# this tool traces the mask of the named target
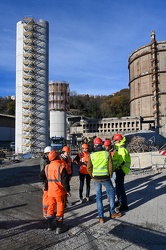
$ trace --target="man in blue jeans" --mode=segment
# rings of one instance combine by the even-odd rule
[[[112,173],[113,172],[112,159],[111,155],[105,150],[104,150],[102,146],[103,142],[102,142],[101,138],[95,138],[94,141],[94,152],[91,153],[88,162],[87,168],[90,175],[94,180],[94,182],[96,193],[96,198],[98,214],[100,223],[104,223],[104,209],[102,199],[102,186],[106,187],[106,192],[109,196],[110,200],[110,218],[113,218],[112,219],[121,217],[123,215],[120,213],[116,213],[115,210],[115,190],[111,181]]]

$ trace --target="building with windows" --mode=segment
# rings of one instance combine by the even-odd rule
[[[81,117],[80,121],[72,124],[70,131],[71,134],[78,134],[82,133],[85,137],[94,136],[107,137],[111,137],[116,133],[120,133],[124,134],[130,132],[136,132],[142,129],[142,122],[141,124],[142,118],[140,117],[129,117],[113,118],[93,119],[88,118],[84,117]]]

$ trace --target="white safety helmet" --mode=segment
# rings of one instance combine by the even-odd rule
[[[52,149],[51,146],[47,146],[44,150],[44,153],[48,153],[51,152]]]

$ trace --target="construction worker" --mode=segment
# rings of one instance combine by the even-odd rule
[[[79,178],[80,182],[79,189],[79,193],[80,203],[83,203],[83,190],[85,178],[86,180],[86,201],[90,201],[90,187],[91,177],[88,172],[87,169],[87,165],[89,156],[89,152],[88,151],[89,147],[88,144],[84,143],[81,147],[82,148],[82,152],[77,154],[78,155],[74,158],[73,162],[79,165]]]
[[[48,146],[46,148],[45,146],[43,157],[41,158],[40,165],[40,169],[39,178],[43,183],[43,190],[42,201],[42,205],[43,217],[46,218],[47,218],[48,201],[48,184],[47,179],[45,175],[45,166],[51,162],[49,161],[48,156],[49,152],[51,152],[51,148],[52,147]]]
[[[114,152],[114,150],[112,146],[112,143],[110,139],[105,139],[104,143],[104,147],[106,151],[110,152],[111,156],[113,156]]]
[[[106,151],[108,151],[111,155],[112,157],[114,153],[114,150],[112,146],[111,140],[109,139],[105,139],[104,143],[104,147]],[[116,176],[115,172],[113,172],[111,180],[113,181],[115,187],[115,180]],[[109,194],[107,194],[107,198],[108,202],[110,201],[109,196]]]
[[[104,146],[105,150],[109,152],[113,158],[114,152],[114,147],[110,139],[106,139],[104,142]],[[116,176],[114,171],[113,173],[113,177],[115,180],[115,176]]]
[[[68,228],[67,226],[63,225],[64,213],[64,209],[66,197],[66,193],[69,197],[71,196],[70,191],[69,177],[63,161],[58,157],[59,153],[54,150],[52,150],[48,155],[49,161],[50,159],[50,164],[46,165],[45,169],[45,173],[48,181],[48,198],[49,204],[47,212],[48,226],[48,230],[52,230],[53,228],[53,224],[55,205],[56,207],[56,234],[59,234],[64,232],[69,229]]]
[[[87,168],[90,175],[94,180],[94,184],[96,191],[96,200],[99,219],[99,223],[104,223],[104,209],[102,199],[102,186],[106,187],[106,191],[110,198],[110,218],[113,218],[112,219],[121,217],[123,215],[120,213],[116,213],[115,210],[115,190],[111,181],[112,173],[113,172],[112,159],[111,155],[107,151],[103,149],[102,144],[103,144],[102,139],[98,137],[94,139],[94,152],[91,153],[88,162]]]
[[[62,149],[60,156],[60,159],[64,161],[66,165],[65,165],[67,172],[69,176],[69,180],[71,180],[73,169],[72,162],[72,158],[70,156],[70,148],[68,146],[64,146]]]
[[[70,148],[68,146],[64,146],[62,149],[60,156],[60,158],[65,164],[66,169],[69,176],[69,181],[71,181],[72,174],[73,170],[73,166],[72,159],[70,156]],[[66,197],[66,203],[65,208],[67,205],[70,206],[73,204],[69,202],[67,198],[67,195]]]
[[[116,187],[116,192],[118,200],[119,206],[119,211],[125,211],[129,210],[127,202],[127,198],[124,185],[124,179],[125,175],[129,173],[130,170],[131,158],[127,148],[125,147],[126,138],[124,137],[120,134],[116,134],[113,136],[113,140],[115,144],[115,149],[113,157],[113,170],[115,171],[116,175],[116,181],[115,179]]]

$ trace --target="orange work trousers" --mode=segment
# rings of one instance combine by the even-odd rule
[[[47,216],[47,212],[49,203],[48,196],[48,191],[43,190],[45,191],[43,191],[42,201],[42,205],[43,215],[44,217]]]
[[[51,218],[54,217],[54,211],[56,207],[56,216],[57,220],[63,220],[64,212],[66,197],[66,195],[64,195],[62,196],[52,197],[48,196],[49,205],[48,206],[47,214],[47,218]]]

